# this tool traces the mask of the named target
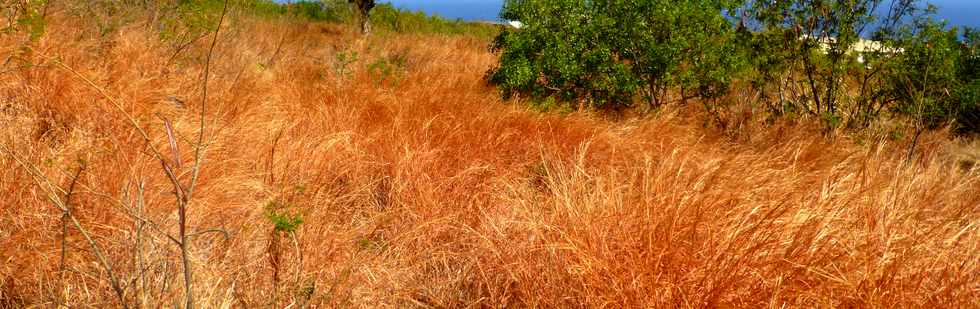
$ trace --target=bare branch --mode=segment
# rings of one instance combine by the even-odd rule
[[[82,164],[72,178],[64,199],[65,208],[63,209],[62,222],[61,248],[60,265],[60,274],[63,287],[65,284],[66,256],[67,252],[67,240],[69,216],[71,216],[71,208],[70,206],[72,194],[79,178],[86,167]]]
[[[228,7],[228,0],[224,0],[222,10],[206,59],[202,85],[202,98],[200,114],[200,124],[197,141],[195,148],[194,164],[192,170],[192,177],[185,190],[181,190],[178,184],[175,183],[178,187],[175,194],[183,196],[178,196],[180,245],[183,267],[184,265],[184,277],[186,300],[185,309],[194,309],[194,301],[192,285],[193,272],[188,250],[189,240],[187,233],[187,213],[188,204],[196,188],[198,181],[203,161],[203,147],[206,124],[208,78],[209,78],[211,62],[220,32],[221,26],[226,16]]]
[[[226,241],[230,240],[230,233],[227,231],[223,229],[219,228],[213,228],[188,234],[187,237],[189,238],[198,236],[209,233],[216,233],[221,234],[224,238],[225,242]]]
[[[57,194],[57,192],[66,192],[66,197],[71,190],[65,191],[52,184],[51,181],[44,176],[37,167],[22,158],[4,144],[0,144],[0,149],[7,153],[20,165],[31,174],[36,184],[47,192],[47,197],[53,205],[64,213],[72,224],[86,240],[103,269],[109,277],[109,282],[116,294],[123,308],[128,308],[125,298],[125,293],[117,277],[102,248],[69,210],[67,200],[62,200]],[[75,181],[73,180],[72,187],[74,187]]]

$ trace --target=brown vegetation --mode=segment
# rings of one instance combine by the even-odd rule
[[[583,113],[564,116],[534,112],[502,100],[481,78],[495,60],[484,40],[461,36],[379,34],[364,38],[349,27],[238,19],[220,35],[212,58],[201,179],[189,205],[190,250],[197,307],[258,307],[314,304],[320,307],[922,307],[980,307],[980,173],[952,156],[953,143],[941,132],[923,135],[916,161],[905,162],[906,142],[872,137],[859,144],[844,135],[825,136],[808,124],[745,125],[737,138],[703,126],[703,112],[692,109],[660,111],[656,116],[609,120]],[[4,60],[11,56],[0,77],[0,214],[0,306],[120,307],[108,275],[79,229],[70,226],[62,249],[63,212],[52,205],[47,189],[67,204],[111,264],[129,306],[154,306],[184,302],[179,248],[166,236],[179,233],[174,187],[149,149],[161,149],[181,181],[190,181],[201,105],[201,78],[210,41],[204,38],[169,62],[174,51],[149,28],[136,22],[101,38],[81,21],[57,15],[31,51],[7,49],[23,43],[21,36],[0,36]],[[268,205],[304,219],[294,234],[277,232],[268,218]],[[124,114],[130,114],[153,141],[147,145]],[[179,155],[171,155],[166,122],[171,122]],[[374,63],[391,63],[387,72]],[[105,95],[120,103],[121,112]]]

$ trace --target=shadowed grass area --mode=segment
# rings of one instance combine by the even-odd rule
[[[655,115],[612,120],[582,112],[563,115],[540,113],[501,99],[482,77],[496,60],[483,37],[393,33],[363,38],[345,26],[240,18],[222,30],[212,57],[200,182],[189,207],[196,305],[207,308],[317,305],[323,307],[923,307],[976,307],[980,298],[980,176],[975,168],[961,164],[971,145],[948,140],[943,131],[923,134],[920,158],[905,162],[908,139],[868,138],[859,145],[846,135],[824,137],[818,124],[748,123],[738,140],[702,125],[707,114],[698,108],[662,110]],[[91,36],[77,19],[56,15],[30,52],[2,50],[9,66],[31,64],[0,75],[0,142],[7,150],[0,154],[0,306],[121,306],[81,232],[69,228],[62,250],[62,212],[50,205],[42,177],[63,197],[77,177],[69,200],[74,214],[104,251],[124,287],[128,305],[153,307],[183,303],[180,252],[167,237],[175,234],[178,219],[172,184],[148,147],[163,149],[179,180],[190,180],[201,107],[201,79],[210,40],[197,41],[178,55],[149,28],[133,24],[104,37]],[[128,120],[95,86],[113,98],[152,139],[146,144]],[[0,36],[0,47],[21,44],[20,36]],[[171,154],[166,122],[172,123],[176,155]],[[60,67],[55,59],[92,81],[95,87]]]

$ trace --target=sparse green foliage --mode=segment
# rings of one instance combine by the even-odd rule
[[[959,81],[959,85],[953,93],[957,111],[956,118],[956,128],[959,132],[976,133],[980,133],[980,33],[976,29],[968,28],[964,32],[963,39],[960,46],[961,51],[958,63],[957,78]]]
[[[740,48],[739,52],[744,56],[747,62],[747,70],[743,75],[748,84],[757,91],[762,102],[771,115],[770,120],[783,116],[796,116],[799,111],[798,104],[790,94],[790,90],[796,85],[789,80],[792,75],[790,70],[793,54],[787,45],[794,44],[794,38],[787,38],[786,34],[781,31],[771,30],[751,31],[742,24],[737,32],[737,42]]]
[[[389,3],[381,3],[374,8],[370,16],[372,26],[381,30],[399,33],[421,33],[444,34],[467,34],[479,37],[492,37],[499,33],[499,27],[493,25],[477,23],[465,22],[461,20],[448,20],[437,15],[428,15],[421,11],[413,12],[397,8]]]
[[[388,57],[382,57],[369,64],[367,68],[376,81],[378,86],[385,85],[386,82],[391,83],[397,83],[398,76],[404,68],[406,61],[404,57],[399,55]]]
[[[298,1],[289,7],[290,14],[293,16],[312,21],[317,21],[330,20],[334,21],[339,20],[331,13],[335,12],[327,9],[326,4],[322,2],[306,1]]]
[[[917,126],[934,127],[948,123],[954,119],[971,115],[967,110],[977,101],[969,99],[969,84],[973,79],[957,71],[957,67],[969,67],[966,43],[958,41],[958,31],[931,19],[937,8],[915,0],[821,0],[817,1],[755,1],[748,9],[751,17],[763,27],[757,32],[745,31],[747,52],[754,70],[753,84],[764,92],[763,97],[772,111],[780,115],[787,106],[797,106],[811,115],[818,115],[828,129],[846,124],[859,129],[888,112],[909,119]],[[779,101],[766,94],[766,88],[776,88]],[[963,100],[957,99],[956,93],[966,94]],[[786,89],[798,95],[786,97]]]
[[[20,38],[15,46],[4,46],[10,49],[10,54],[0,60],[0,72],[10,71],[14,67],[25,69],[32,68],[35,64],[33,45],[44,35],[47,27],[46,13],[48,5],[47,0],[22,1],[6,0],[0,0],[0,36],[7,35],[13,35]]]
[[[43,1],[30,1],[31,4],[27,7],[27,11],[25,13],[18,21],[19,24],[26,29],[31,41],[36,41],[44,34],[46,26],[45,14],[44,13],[44,8],[47,4],[47,2],[42,0]]]
[[[335,72],[339,77],[344,78],[348,77],[351,73],[350,69],[350,65],[358,60],[358,53],[352,50],[350,51],[341,51],[336,54],[334,64],[333,62]]]
[[[852,49],[860,42],[862,33],[870,32],[877,22],[880,32],[890,29],[914,12],[915,0],[901,0],[891,3],[893,10],[886,16],[879,15],[884,0],[792,0],[787,1],[754,1],[749,8],[750,15],[763,26],[766,34],[775,34],[784,41],[763,51],[785,53],[782,61],[789,69],[802,75],[803,86],[799,89],[803,100],[797,104],[810,114],[820,115],[827,127],[836,127],[842,120],[841,105],[847,103],[847,78],[858,74],[849,74],[848,70],[854,66],[859,55]]]
[[[47,25],[46,16],[48,5],[48,0],[36,0],[14,1],[5,0],[0,3],[0,14],[3,14],[2,18],[6,20],[6,25],[0,25],[0,34],[5,33],[20,32],[25,33],[31,42],[36,41],[44,34]]]
[[[905,51],[892,63],[887,73],[888,93],[897,103],[893,108],[897,113],[911,117],[916,124],[930,128],[941,125],[955,118],[958,107],[952,94],[958,86],[957,72],[961,51],[958,45],[956,29],[946,30],[945,23],[935,21],[928,17],[915,20],[914,24],[904,29],[897,40]]]
[[[173,6],[165,9],[166,14],[161,18],[161,27],[160,36],[162,40],[172,43],[179,52],[186,45],[191,43],[204,36],[211,31],[216,28],[219,15],[221,14],[222,2],[214,0],[196,1],[182,0],[176,2]]]

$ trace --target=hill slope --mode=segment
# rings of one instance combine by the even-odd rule
[[[241,20],[222,32],[210,62],[201,174],[188,211],[190,247],[196,303],[203,307],[253,307],[311,303],[331,307],[703,307],[707,306],[874,307],[917,306],[976,307],[980,298],[980,174],[953,166],[944,136],[938,133],[923,138],[923,157],[907,165],[903,145],[885,140],[856,145],[843,137],[826,138],[805,125],[774,125],[737,141],[701,125],[697,111],[668,110],[651,117],[612,121],[586,114],[559,115],[538,113],[501,100],[481,77],[495,61],[484,40],[462,36],[383,34],[363,39],[344,26]],[[91,245],[77,228],[68,228],[62,264],[62,213],[49,202],[70,194],[70,210],[108,259],[130,305],[181,304],[183,297],[180,251],[168,237],[179,234],[173,186],[150,149],[159,149],[181,183],[191,182],[201,112],[202,82],[210,36],[179,53],[137,22],[101,38],[71,18],[59,18],[30,52],[3,51],[14,57],[0,83],[0,201],[0,306],[42,305],[119,306]],[[292,234],[276,231],[274,223],[298,215],[303,219]],[[18,46],[20,37],[0,36],[1,46]],[[126,115],[149,135],[147,144]],[[172,123],[174,155],[166,123]]]

